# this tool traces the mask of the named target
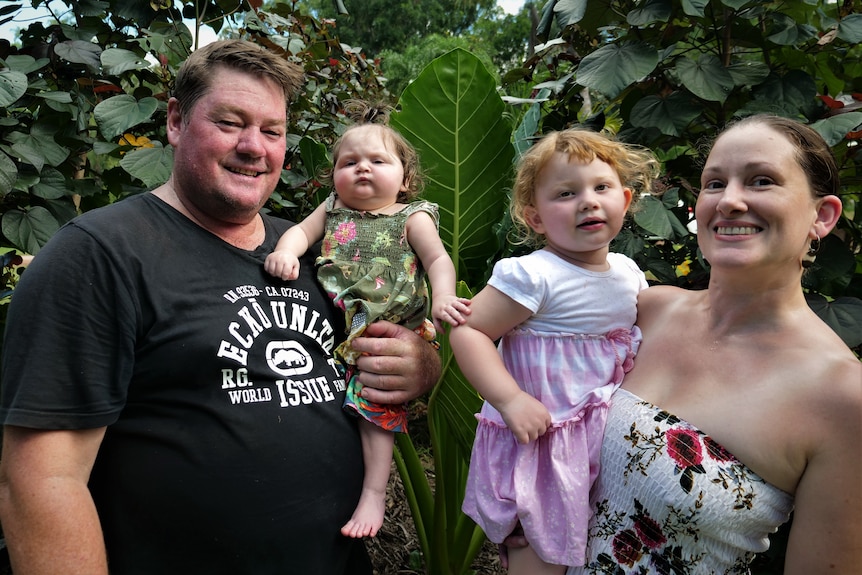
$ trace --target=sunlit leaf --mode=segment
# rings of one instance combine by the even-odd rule
[[[504,114],[505,105],[497,92],[495,80],[477,57],[459,47],[432,61],[412,84],[406,88],[399,101],[401,111],[392,114],[391,122],[418,150],[427,179],[425,198],[440,205],[440,235],[454,261],[459,278],[473,286],[485,274],[487,258],[496,251],[497,246],[488,240],[488,231],[499,222],[506,208],[506,195],[500,191],[510,182],[514,149],[510,142],[512,128]]]
[[[145,121],[149,120],[158,107],[158,101],[152,97],[146,97],[138,100],[133,96],[126,94],[122,94],[100,102],[94,109],[94,116],[105,139],[114,139],[121,135],[127,130]]]
[[[58,43],[54,48],[55,53],[60,57],[72,63],[83,64],[97,71],[100,66],[100,61],[99,56],[102,50],[99,46],[90,42],[79,40],[73,40]]]
[[[854,44],[862,43],[862,14],[850,14],[839,21],[837,32],[837,36],[844,41]]]
[[[10,54],[5,61],[7,66],[12,70],[26,74],[36,71],[50,63],[49,58],[40,58],[37,60],[32,56],[24,54]]]
[[[137,148],[127,153],[120,162],[120,166],[130,174],[144,182],[147,187],[154,187],[160,185],[169,179],[173,163],[173,148],[158,145],[152,148]]]
[[[845,138],[849,132],[857,130],[862,123],[862,112],[848,112],[850,113],[838,114],[813,123],[811,127],[815,129],[824,139],[831,146],[835,146]]]
[[[135,53],[128,50],[115,48],[108,48],[101,53],[100,58],[104,73],[108,75],[119,75],[128,70],[137,70],[146,68],[150,65],[146,60],[140,57]]]

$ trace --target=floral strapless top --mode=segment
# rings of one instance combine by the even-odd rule
[[[793,507],[792,496],[763,480],[712,439],[688,423],[621,388],[613,396],[603,442],[600,473],[591,493],[592,516],[590,523],[586,566],[569,568],[567,575],[598,574],[630,575],[663,574],[748,574],[748,566],[755,554],[769,549],[768,535],[788,520]]]

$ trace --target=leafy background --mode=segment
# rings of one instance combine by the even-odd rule
[[[836,232],[825,238],[816,265],[803,281],[811,305],[858,353],[862,344],[862,215],[857,208],[861,186],[859,145],[862,125],[861,2],[706,0],[552,0],[527,3],[517,19],[502,17],[491,2],[429,1],[425,32],[404,33],[390,47],[373,43],[382,26],[393,29],[410,20],[395,1],[374,0],[375,11],[364,12],[356,2],[298,2],[236,4],[218,0],[145,2],[105,0],[78,2],[55,21],[34,21],[12,41],[0,42],[0,246],[5,247],[0,321],[17,278],[22,254],[36,254],[56,230],[75,215],[154,187],[167,179],[173,159],[164,131],[166,102],[177,69],[193,48],[192,28],[207,26],[223,35],[253,40],[302,65],[306,72],[305,94],[291,105],[289,150],[281,181],[266,209],[291,220],[305,216],[326,192],[315,177],[329,162],[328,149],[344,126],[343,101],[354,97],[398,103],[391,123],[418,147],[428,178],[427,197],[441,206],[441,235],[455,261],[464,295],[481,289],[494,261],[519,250],[508,242],[507,195],[517,157],[545,132],[581,124],[654,149],[664,165],[658,195],[646,197],[611,248],[635,259],[652,281],[698,290],[706,285],[709,270],[698,249],[691,219],[704,148],[722,125],[736,117],[766,111],[799,119],[813,125],[830,143],[840,166],[845,210]],[[428,437],[398,436],[396,459],[420,544],[420,567],[427,573],[470,573],[484,537],[459,510],[479,399],[459,373],[444,336],[442,381],[422,404]],[[769,555],[759,558],[755,573],[781,573],[781,535]],[[23,4],[2,2],[0,22],[12,18]],[[366,26],[362,19],[370,12],[379,17]]]

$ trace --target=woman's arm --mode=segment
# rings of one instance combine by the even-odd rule
[[[862,455],[859,444],[862,439],[862,364],[853,357],[831,369],[832,374],[822,379],[821,391],[828,399],[810,404],[811,423],[801,422],[812,442],[804,471],[795,493],[795,506],[785,563],[785,575],[805,575],[815,573],[862,573],[862,489],[859,482],[862,477]]]

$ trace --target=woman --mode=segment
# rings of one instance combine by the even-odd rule
[[[836,166],[827,145],[814,130],[788,119],[759,115],[737,122],[718,136],[705,164],[696,211],[699,244],[712,269],[708,290],[689,291],[667,286],[654,287],[640,293],[638,323],[644,337],[635,364],[614,396],[603,443],[600,476],[591,495],[592,509],[586,567],[569,568],[568,575],[587,573],[746,573],[753,555],[768,548],[767,535],[794,514],[787,550],[785,574],[862,573],[862,498],[859,441],[862,436],[862,365],[830,328],[807,307],[801,286],[803,261],[835,225],[841,212]]]

